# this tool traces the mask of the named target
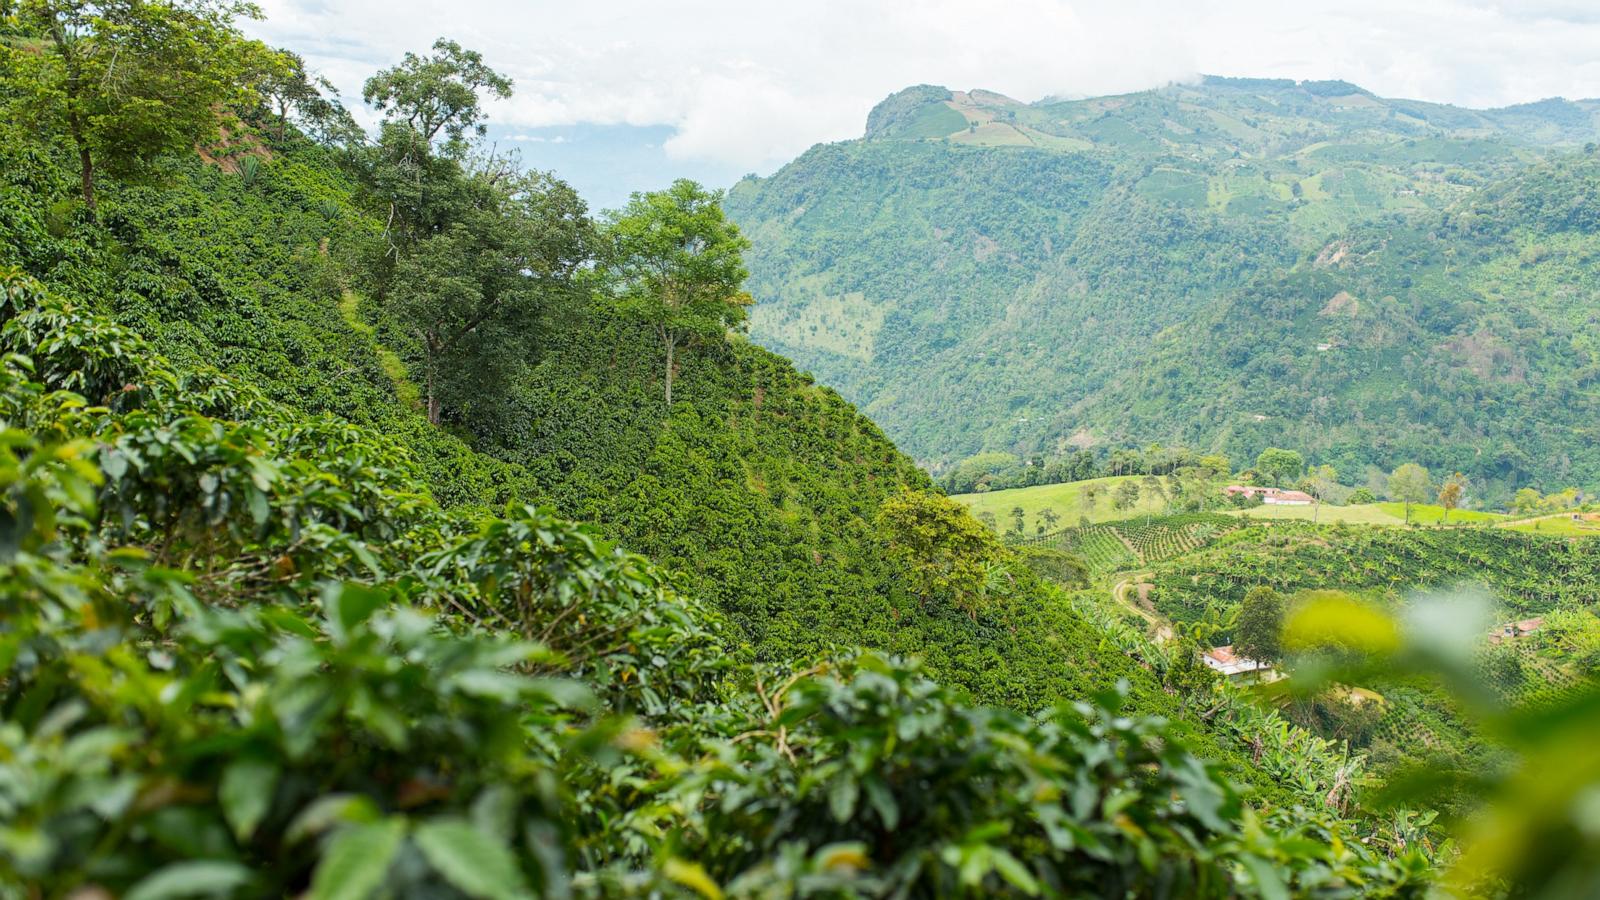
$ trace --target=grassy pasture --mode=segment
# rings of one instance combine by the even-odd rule
[[[1553,536],[1572,537],[1600,537],[1600,521],[1586,520],[1573,521],[1570,513],[1564,512],[1547,516],[1510,522],[1501,526],[1510,530]]]
[[[1314,506],[1265,505],[1239,510],[1228,510],[1228,515],[1247,516],[1254,520],[1284,520],[1311,521],[1315,513],[1318,522],[1331,524],[1337,522],[1344,522],[1349,524],[1398,525],[1403,524],[1402,519],[1384,509],[1387,504],[1369,504],[1346,506],[1323,504],[1319,513]]]
[[[1413,504],[1411,508],[1411,521],[1424,525],[1441,524],[1480,524],[1504,521],[1511,517],[1502,514],[1471,510],[1458,509],[1450,511],[1446,521],[1444,507],[1432,504]],[[1405,504],[1397,502],[1383,502],[1376,505],[1397,519],[1403,519],[1405,515]]]
[[[1126,519],[1148,513],[1159,514],[1166,511],[1166,503],[1162,498],[1145,496],[1143,490],[1137,503],[1131,508],[1120,510],[1113,507],[1112,495],[1119,483],[1126,481],[1140,482],[1144,476],[1119,476],[1064,483],[958,495],[953,498],[967,506],[975,515],[987,511],[994,514],[999,528],[1004,531],[1011,523],[1011,509],[1020,506],[1024,511],[1027,533],[1034,534],[1038,513],[1047,508],[1052,509],[1061,517],[1057,528],[1078,525],[1084,515],[1093,523]],[[1091,485],[1097,488],[1098,494],[1092,507],[1084,500],[1084,489]]]

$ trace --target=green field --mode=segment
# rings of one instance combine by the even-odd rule
[[[1344,522],[1354,524],[1393,525],[1404,524],[1399,515],[1392,515],[1385,508],[1389,504],[1369,504],[1342,506],[1323,504],[1319,512],[1314,506],[1265,505],[1238,510],[1227,510],[1228,514],[1258,520],[1286,520],[1311,521],[1315,513],[1317,522],[1326,523]]]
[[[1113,506],[1110,495],[1122,481],[1141,482],[1144,476],[1124,476],[959,495],[953,497],[975,513],[992,512],[1000,529],[1009,527],[1012,509],[1019,506],[1024,510],[1027,534],[1034,534],[1041,510],[1053,509],[1060,518],[1058,528],[1078,525],[1085,515],[1092,524],[1128,519],[1147,514],[1166,514],[1166,500],[1142,496],[1134,506],[1120,511]],[[1318,522],[1375,525],[1405,525],[1405,504],[1389,501],[1351,506],[1322,505],[1320,511],[1314,506],[1265,505],[1237,510],[1218,510],[1227,514],[1259,520],[1312,521],[1314,514]],[[1574,523],[1564,514],[1512,524],[1514,517],[1499,513],[1459,509],[1451,511],[1446,521],[1444,508],[1433,504],[1412,504],[1411,521],[1421,525],[1490,524],[1505,523],[1505,527],[1550,534],[1600,536],[1600,523]],[[1092,508],[1085,503],[1082,493],[1090,485],[1097,487],[1098,495]]]
[[[1459,509],[1450,511],[1446,522],[1444,508],[1438,505],[1426,504],[1412,504],[1410,516],[1411,521],[1421,524],[1444,524],[1490,523],[1504,521],[1511,517],[1503,514]],[[1376,505],[1398,520],[1403,520],[1405,513],[1405,504],[1397,502],[1383,502]]]
[[[1267,505],[1229,512],[1230,514],[1265,520],[1296,520],[1311,521],[1315,513],[1317,521],[1326,523],[1343,522],[1354,524],[1401,525],[1405,523],[1405,508],[1402,502],[1380,502],[1379,503],[1345,506],[1323,504],[1319,513],[1314,506],[1289,506]],[[1450,512],[1447,524],[1475,524],[1500,522],[1511,518],[1502,514],[1458,509]],[[1412,504],[1410,521],[1427,525],[1440,524],[1444,517],[1443,507],[1427,504]]]
[[[1512,530],[1545,535],[1571,537],[1600,537],[1600,522],[1592,521],[1574,521],[1569,513],[1562,512],[1557,514],[1507,523],[1501,527]]]
[[[1166,501],[1159,497],[1141,496],[1135,505],[1127,509],[1118,510],[1113,506],[1112,493],[1122,481],[1142,481],[1143,476],[1120,476],[989,492],[957,495],[952,498],[968,506],[975,515],[986,511],[993,513],[1000,528],[1005,529],[1011,520],[1011,510],[1019,506],[1023,508],[1029,535],[1034,533],[1038,514],[1045,509],[1053,509],[1060,517],[1058,528],[1078,525],[1084,515],[1093,523],[1124,519],[1147,513],[1159,514],[1166,512]],[[1099,492],[1092,507],[1086,504],[1082,493],[1092,484]]]

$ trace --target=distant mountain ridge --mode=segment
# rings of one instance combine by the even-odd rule
[[[1600,482],[1600,461],[1576,436],[1587,431],[1574,409],[1545,407],[1555,385],[1587,385],[1596,357],[1586,342],[1559,337],[1600,305],[1584,265],[1553,269],[1554,246],[1584,258],[1596,236],[1590,223],[1528,218],[1536,207],[1582,204],[1587,167],[1600,132],[1600,100],[1548,100],[1488,111],[1380,97],[1345,81],[1211,78],[1115,97],[1021,103],[997,94],[922,85],[892,94],[870,113],[864,138],[815,147],[769,177],[745,179],[731,191],[727,206],[754,241],[752,337],[810,369],[870,414],[902,446],[935,471],[978,451],[1046,452],[1072,446],[1182,441],[1243,456],[1269,445],[1298,445],[1354,476],[1408,459],[1471,473],[1493,493],[1521,483]],[[1498,192],[1522,196],[1517,204],[1480,202]],[[1431,378],[1432,394],[1399,402]],[[1484,415],[1485,403],[1504,404],[1505,417]],[[1426,407],[1453,403],[1448,416]]]
[[[937,137],[980,144],[1006,136],[1041,140],[1072,138],[1097,143],[1092,125],[1105,117],[1138,123],[1118,110],[1158,107],[1171,117],[1145,136],[1173,148],[1202,144],[1216,122],[1211,100],[1228,93],[1237,110],[1269,120],[1250,124],[1257,133],[1231,132],[1235,148],[1249,145],[1262,134],[1279,134],[1274,128],[1309,114],[1332,115],[1339,126],[1358,125],[1387,133],[1465,137],[1513,136],[1536,143],[1580,143],[1591,140],[1600,122],[1600,99],[1569,100],[1558,97],[1504,107],[1480,110],[1433,102],[1383,98],[1348,81],[1240,78],[1205,75],[1196,83],[1180,83],[1129,94],[1079,99],[1048,98],[1029,104],[989,90],[953,91],[942,86],[918,85],[892,94],[869,112],[864,139],[918,139]],[[992,124],[1002,126],[979,138],[976,128]],[[961,116],[960,122],[941,111],[940,106]],[[956,126],[941,133],[940,122]]]

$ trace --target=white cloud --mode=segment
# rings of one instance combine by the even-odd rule
[[[495,120],[514,129],[589,123],[672,126],[676,133],[664,146],[673,158],[709,160],[767,171],[815,142],[858,136],[870,107],[889,93],[916,82],[995,90],[1025,100],[1137,90],[1191,77],[1196,73],[1347,79],[1382,94],[1484,106],[1523,102],[1550,96],[1600,96],[1600,13],[1594,0],[1319,0],[1290,4],[1274,0],[1016,0],[980,4],[965,0],[814,0],[810,2],[591,0],[587,2],[458,0],[446,9],[413,0],[266,0],[267,21],[254,27],[266,39],[301,52],[353,98],[365,76],[444,34],[483,51],[493,65],[517,79],[517,96],[493,108]]]

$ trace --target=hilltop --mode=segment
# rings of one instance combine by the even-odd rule
[[[1251,457],[1267,446],[1299,446],[1351,476],[1409,459],[1470,474],[1501,498],[1523,483],[1589,485],[1600,476],[1585,436],[1596,357],[1576,332],[1597,314],[1584,261],[1593,251],[1594,223],[1584,215],[1600,102],[1556,100],[1486,111],[1383,98],[1346,83],[1210,78],[1126,96],[1022,104],[990,94],[923,86],[896,94],[873,111],[865,138],[814,148],[770,177],[744,180],[731,192],[727,207],[752,236],[753,335],[836,387],[935,473],[984,449],[1029,453],[1162,442]],[[1557,425],[1534,434],[1520,412]]]

